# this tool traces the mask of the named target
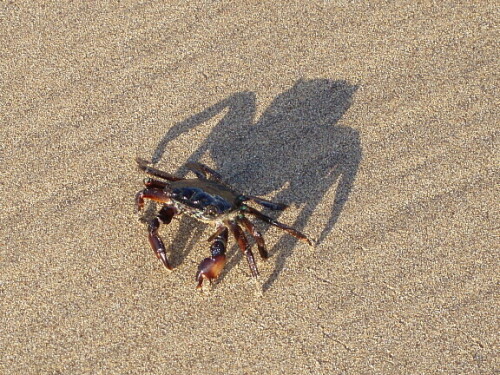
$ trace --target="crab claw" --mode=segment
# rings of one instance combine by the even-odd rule
[[[213,257],[206,258],[202,261],[198,267],[198,272],[196,273],[197,289],[201,288],[203,283],[204,279],[208,279],[210,283],[213,279],[217,279],[221,272],[226,262],[226,256],[224,255],[211,256]]]
[[[149,222],[149,229],[148,227],[149,232],[148,237],[151,247],[155,253],[159,260],[161,260],[164,265],[167,269],[172,270],[172,266],[169,263],[166,256],[166,249],[162,239],[158,234],[158,229],[160,225],[160,221],[157,217]]]

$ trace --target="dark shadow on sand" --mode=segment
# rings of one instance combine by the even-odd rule
[[[186,161],[200,161],[203,156],[208,154],[212,160],[210,166],[219,172],[236,190],[249,194],[263,196],[279,191],[273,201],[290,204],[300,211],[294,223],[286,223],[301,231],[329,189],[336,183],[335,199],[328,204],[332,206],[329,218],[323,228],[309,228],[306,234],[314,241],[321,243],[332,230],[340,215],[353,185],[362,155],[360,139],[357,130],[337,124],[350,106],[357,87],[346,82],[322,79],[298,80],[292,88],[276,97],[259,119],[255,121],[256,99],[254,92],[239,92],[195,115],[171,127],[157,147],[152,156],[153,163],[157,163],[164,158],[168,158],[168,152],[176,138],[222,112],[227,111],[226,115],[214,126],[201,145]],[[272,234],[280,233],[280,239],[270,252],[271,257],[268,261],[275,261],[275,269],[263,284],[264,291],[270,288],[283,269],[297,242],[295,238],[277,229]],[[192,219],[181,219],[190,226],[193,230],[189,236],[182,229],[174,240],[166,240],[174,245],[173,264],[177,265],[183,260],[192,242],[202,232],[202,225],[193,223]],[[231,269],[241,256],[232,256],[226,268],[226,272]],[[265,212],[279,220],[280,211]],[[268,227],[258,224],[264,234]],[[187,170],[181,169],[177,174],[183,176]]]

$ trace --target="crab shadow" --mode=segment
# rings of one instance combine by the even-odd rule
[[[272,201],[290,204],[290,209],[297,210],[295,221],[286,223],[303,232],[308,221],[326,194],[334,188],[333,201],[322,203],[329,206],[328,219],[317,229],[309,227],[306,234],[317,243],[321,243],[332,230],[339,217],[351,191],[362,155],[359,133],[351,128],[339,125],[339,121],[351,105],[357,88],[347,82],[322,79],[302,80],[297,81],[293,87],[277,96],[259,118],[255,121],[256,97],[253,92],[239,92],[215,104],[201,112],[171,127],[158,145],[152,156],[152,162],[157,163],[166,157],[178,137],[212,118],[225,112],[221,120],[213,127],[200,146],[194,151],[186,162],[200,161],[208,155],[212,161],[210,166],[219,172],[235,189],[244,193],[261,196],[273,196]],[[272,234],[282,236],[270,251],[271,258],[267,261],[274,261],[274,269],[263,283],[263,291],[269,289],[283,270],[297,243],[297,239],[275,228]],[[174,250],[171,255],[174,265],[181,263],[203,231],[204,226],[192,219],[182,217],[180,230],[172,242]],[[228,251],[229,261],[218,282],[241,260],[241,256],[234,246]],[[279,219],[281,212],[273,211],[265,213]],[[264,236],[269,226],[258,225]],[[183,176],[188,172],[182,168],[176,174]],[[184,229],[188,224],[190,231]]]

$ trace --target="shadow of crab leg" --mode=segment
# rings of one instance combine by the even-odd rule
[[[262,237],[261,233],[257,231],[254,225],[245,217],[243,216],[238,218],[238,221],[242,223],[247,231],[251,234],[255,241],[257,245],[259,252],[260,256],[265,259],[266,259],[270,256],[269,255],[266,249],[264,238]]]
[[[160,222],[164,224],[169,224],[176,213],[175,208],[170,206],[164,206],[160,211],[156,217],[148,222],[148,237],[151,247],[155,253],[155,254],[162,262],[167,269],[172,270],[172,267],[169,263],[166,256],[166,249],[163,241],[158,233]]]
[[[248,243],[248,241],[243,231],[238,224],[233,221],[228,221],[229,228],[230,228],[242,252],[246,257],[247,261],[253,277],[256,278],[260,275],[259,274],[255,260],[252,252]]]
[[[210,248],[211,256],[203,260],[198,267],[198,270],[196,274],[197,289],[201,288],[204,280],[207,279],[211,282],[219,276],[226,262],[226,258],[225,254],[228,237],[228,231],[227,227],[221,225],[213,235],[208,239],[213,241]]]
[[[162,178],[171,181],[175,181],[184,180],[184,178],[177,177],[169,173],[149,166],[149,162],[145,160],[140,158],[136,158],[136,162],[138,163],[138,167],[145,172],[154,176]]]
[[[204,164],[196,162],[190,162],[186,164],[187,168],[192,171],[196,174],[198,178],[205,179],[207,179],[207,173],[211,175],[212,179],[218,182],[223,182],[222,176],[218,173]]]
[[[144,207],[144,199],[148,199],[153,200],[160,203],[171,203],[171,193],[163,189],[155,188],[147,188],[138,192],[136,195],[135,200],[136,210],[139,211]]]
[[[308,243],[311,247],[312,245],[311,241],[303,234],[295,229],[277,221],[274,219],[249,206],[244,205],[242,208],[243,211],[252,215],[263,221],[279,228],[287,232],[302,241]]]
[[[273,210],[282,210],[287,209],[288,205],[281,203],[275,203],[265,199],[259,197],[247,195],[245,195],[246,200],[250,200],[266,208]]]

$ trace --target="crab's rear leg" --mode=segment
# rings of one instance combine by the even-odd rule
[[[213,280],[218,278],[226,262],[226,256],[225,256],[228,237],[228,231],[227,227],[221,225],[213,235],[209,239],[209,241],[213,241],[210,249],[211,253],[211,257],[205,258],[200,264],[196,273],[197,289],[201,288],[204,280],[207,279],[211,282]]]
[[[246,200],[250,200],[266,208],[273,210],[284,210],[288,207],[286,204],[280,203],[271,202],[271,201],[258,197],[255,196],[245,195]]]
[[[312,245],[311,241],[302,233],[293,228],[274,219],[249,206],[244,205],[242,208],[243,211],[253,215],[259,219],[263,221],[279,228],[287,232],[302,241],[308,243],[311,247]]]

